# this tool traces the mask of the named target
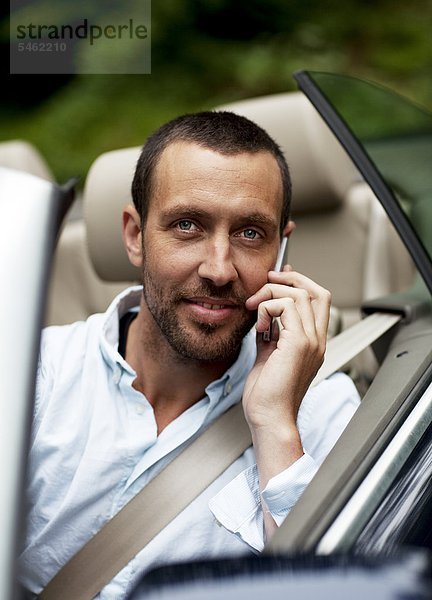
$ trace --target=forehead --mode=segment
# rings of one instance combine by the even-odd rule
[[[225,154],[206,148],[194,143],[176,142],[169,145],[163,152],[156,167],[153,183],[153,197],[150,208],[161,209],[167,208],[172,203],[179,204],[179,202],[217,205],[221,209],[244,209],[249,211],[251,207],[264,212],[279,222],[282,210],[283,189],[281,173],[276,159],[270,152],[262,151],[254,153],[244,152],[236,154]]]

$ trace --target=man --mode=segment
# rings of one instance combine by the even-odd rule
[[[308,388],[324,357],[331,294],[287,265],[281,273],[272,271],[282,236],[289,236],[295,226],[289,219],[291,188],[288,169],[280,149],[263,130],[244,118],[227,112],[186,115],[163,126],[148,139],[138,162],[132,188],[134,204],[123,209],[123,238],[130,261],[142,271],[143,287],[130,288],[115,299],[105,315],[92,315],[87,322],[45,330],[42,344],[30,461],[28,538],[20,560],[23,585],[37,594],[69,559],[180,451],[187,440],[241,399],[254,444],[131,561],[101,593],[100,598],[124,598],[143,572],[155,565],[174,561],[260,551],[305,488],[357,407],[359,398],[350,379],[339,373],[308,392]],[[274,326],[270,343],[261,338],[276,316],[280,318],[281,330]]]

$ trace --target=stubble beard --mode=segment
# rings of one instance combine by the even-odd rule
[[[146,305],[156,324],[174,352],[184,361],[208,362],[223,361],[234,361],[238,354],[244,337],[255,323],[256,319],[256,312],[246,311],[244,305],[246,298],[234,292],[232,285],[217,287],[205,282],[195,289],[178,289],[168,294],[161,289],[157,284],[146,267],[144,265],[142,274],[143,284],[143,295]],[[222,332],[219,324],[195,322],[187,325],[182,323],[177,310],[185,298],[196,297],[213,297],[233,300],[242,307],[238,323],[229,331]]]

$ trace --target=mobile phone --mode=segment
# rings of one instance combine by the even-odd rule
[[[281,271],[283,267],[284,259],[285,254],[287,249],[288,237],[284,236],[281,242],[274,270],[277,271]],[[262,337],[263,341],[269,342],[271,339],[271,335],[274,319],[273,319],[268,329],[262,333]]]

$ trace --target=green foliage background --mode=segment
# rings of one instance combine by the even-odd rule
[[[68,84],[37,105],[23,108],[5,103],[0,107],[0,136],[2,140],[22,138],[33,142],[46,158],[59,182],[77,173],[84,177],[93,160],[105,150],[142,144],[149,132],[166,120],[181,113],[211,107],[234,100],[296,89],[291,74],[298,69],[320,70],[356,75],[382,83],[428,107],[432,108],[432,0],[152,0],[152,75],[83,75],[72,78]],[[31,85],[45,85],[47,76],[31,77]],[[34,2],[31,10],[47,10],[47,3]]]

